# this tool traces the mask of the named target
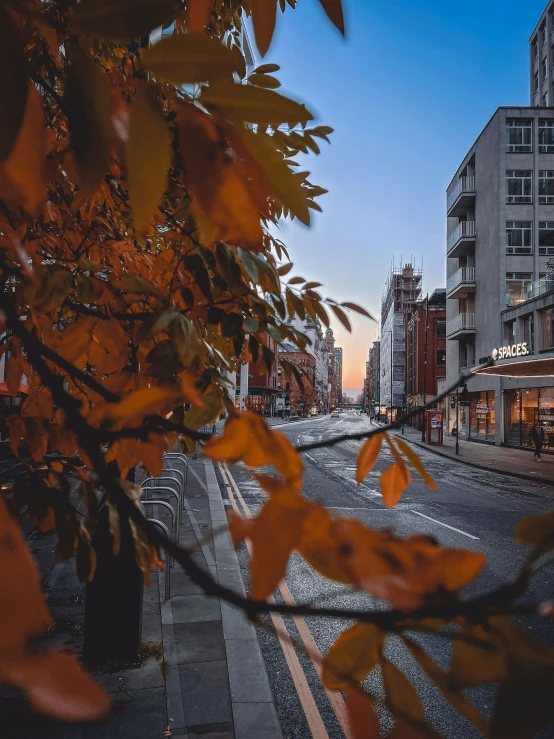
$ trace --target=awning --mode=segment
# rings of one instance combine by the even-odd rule
[[[8,383],[4,382],[0,384],[0,395],[15,397],[13,393],[8,390],[7,384]],[[19,393],[28,394],[28,385],[19,385]]]
[[[514,361],[500,361],[488,366],[474,370],[473,374],[515,377],[543,377],[554,376],[554,357],[543,357],[545,358],[521,359]]]

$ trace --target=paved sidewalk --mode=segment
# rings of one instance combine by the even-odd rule
[[[531,450],[516,449],[509,447],[502,447],[463,440],[459,441],[459,456],[455,452],[455,437],[445,436],[443,446],[429,445],[421,441],[421,432],[406,425],[404,438],[419,447],[424,448],[439,455],[482,469],[538,482],[554,483],[554,455],[548,454],[542,454],[540,463],[536,461]],[[401,431],[396,429],[395,434],[402,437]]]
[[[144,589],[142,636],[143,662],[139,668],[93,673],[95,677],[113,697],[115,711],[109,719],[94,725],[66,725],[30,715],[22,697],[6,689],[0,689],[0,737],[9,739],[161,739],[168,729],[172,736],[186,739],[281,739],[281,732],[265,667],[254,628],[241,612],[216,598],[206,596],[177,565],[171,568],[171,598],[164,601],[164,572],[154,573],[151,587]],[[223,584],[245,594],[236,554],[229,535],[221,493],[211,460],[198,459],[190,464],[184,517],[181,523],[180,542],[186,547],[198,547],[194,559]],[[40,537],[34,545],[39,566],[47,584],[48,601],[57,623],[55,629],[44,638],[45,646],[68,650],[77,655],[81,653],[85,589],[76,579],[74,560],[54,565],[52,554],[54,536]],[[154,517],[165,521],[165,511],[154,511]]]

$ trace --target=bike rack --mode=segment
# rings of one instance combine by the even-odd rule
[[[170,599],[170,568],[167,556],[167,553],[165,553],[164,580],[164,592],[165,600]],[[156,519],[150,518],[146,518],[150,523],[159,528],[165,533],[168,538],[171,538],[169,530],[166,525],[162,522]],[[152,501],[144,501],[147,502],[154,502]]]

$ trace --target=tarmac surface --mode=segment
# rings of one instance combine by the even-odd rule
[[[437,483],[437,492],[431,492],[414,472],[411,486],[394,509],[387,510],[380,499],[379,475],[392,461],[390,450],[383,448],[375,468],[360,486],[355,483],[356,457],[362,442],[346,441],[332,447],[313,450],[304,455],[305,467],[304,494],[342,515],[357,518],[379,529],[389,529],[402,536],[420,533],[433,535],[446,547],[467,548],[486,553],[487,565],[482,574],[465,592],[469,595],[490,591],[513,577],[525,556],[526,549],[513,541],[512,531],[522,518],[554,509],[554,488],[548,486],[471,467],[424,449],[415,449]],[[345,736],[341,723],[341,705],[333,705],[323,689],[310,658],[299,653],[298,658],[319,717],[306,710],[278,639],[266,630],[258,628],[258,635],[284,737],[291,739],[325,738],[338,739]],[[427,717],[441,734],[449,739],[471,739],[482,735],[454,710],[424,676],[401,644],[389,639],[387,655],[402,668],[414,683],[424,704]],[[351,593],[314,573],[299,557],[293,556],[287,573],[286,584],[296,602],[309,602],[317,598],[317,604],[380,607],[367,596]],[[274,426],[286,434],[294,444],[313,442],[346,433],[355,433],[372,426],[368,417],[344,414],[338,420],[325,417]],[[244,465],[236,465],[230,469],[232,480],[217,470],[225,505],[234,482],[250,511],[255,515],[266,496]],[[324,655],[347,623],[311,617],[302,622],[284,619],[292,639],[299,639],[306,625],[320,652]],[[553,599],[554,567],[548,566],[536,576],[526,597],[533,602]],[[447,668],[450,654],[450,641],[436,636],[419,636],[418,640],[443,668]],[[521,622],[537,637],[554,647],[554,630],[552,623],[534,616]],[[491,715],[495,690],[488,686],[470,691],[469,696],[484,715]],[[243,546],[238,553],[242,576],[248,590],[248,552]],[[380,691],[378,670],[368,678],[368,686]],[[383,711],[380,717],[383,728],[392,726],[390,717]],[[554,737],[554,727],[549,728],[540,737]],[[282,600],[282,591],[274,597]]]

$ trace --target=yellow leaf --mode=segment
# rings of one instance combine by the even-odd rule
[[[348,688],[351,682],[362,682],[379,663],[383,642],[383,635],[380,629],[373,625],[360,622],[342,632],[324,658],[321,678],[324,686],[331,690],[342,690]]]
[[[230,120],[271,125],[279,125],[283,123],[296,124],[304,124],[313,119],[313,115],[304,106],[273,91],[252,86],[222,82],[218,82],[203,89],[200,98],[201,103],[209,108],[215,107],[226,117]]]
[[[218,39],[204,34],[190,33],[167,36],[143,53],[142,61],[144,66],[158,78],[177,84],[185,84],[201,82],[210,82],[224,78],[231,78],[233,73],[239,71],[236,56]]]
[[[359,452],[357,461],[356,480],[359,484],[365,479],[374,466],[380,451],[382,443],[382,434],[375,434],[375,435],[366,440]]]
[[[109,711],[111,702],[108,696],[83,669],[74,657],[62,652],[49,652],[38,654],[29,652],[16,658],[0,660],[0,680],[18,688],[27,694],[32,708],[37,712],[64,722],[82,722],[102,719]]]
[[[396,443],[399,448],[419,474],[431,490],[436,491],[436,483],[434,479],[426,470],[420,458],[419,457],[406,441],[399,437],[396,437]]]
[[[265,56],[270,45],[275,28],[276,18],[277,0],[251,0],[250,4],[254,31],[257,46],[261,56]]]
[[[397,462],[390,466],[381,474],[380,483],[384,505],[388,508],[394,507],[400,499],[405,489],[409,486],[411,479],[411,475],[409,469],[403,464]]]
[[[140,230],[148,224],[160,200],[167,181],[167,172],[170,162],[170,142],[169,131],[162,113],[149,89],[143,89],[138,92],[135,102],[131,105],[130,114],[129,138],[127,145],[127,160],[129,176],[129,190],[134,219],[135,227]]]

